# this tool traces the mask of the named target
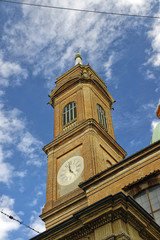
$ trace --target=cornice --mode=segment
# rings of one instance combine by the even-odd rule
[[[80,69],[80,71],[83,71],[85,69],[89,70],[88,69],[105,85],[104,81],[100,78],[100,77],[93,69],[88,63],[88,65],[84,65],[78,64],[74,66],[66,72],[60,76],[58,78],[57,76],[56,83],[57,85],[59,81],[67,77],[67,75],[69,75],[74,72],[75,72],[76,69]]]
[[[59,224],[56,226],[40,234],[31,240],[37,240],[41,239],[46,240],[56,239],[61,240],[72,240],[70,239],[78,240],[89,235],[96,229],[108,223],[113,223],[120,218],[124,223],[129,224],[135,229],[137,230],[141,238],[145,240],[160,240],[160,227],[154,221],[150,214],[145,211],[139,204],[135,202],[135,200],[130,197],[125,195],[121,192],[112,196],[111,195],[93,204],[74,214],[71,218],[64,222]]]
[[[68,75],[73,72],[77,69],[81,69],[84,65],[82,65],[78,64],[74,66],[60,76],[56,78],[56,84],[62,79],[66,77]]]
[[[105,96],[109,101],[111,105],[115,102],[114,101],[111,95],[107,89],[106,85],[104,83],[100,78],[96,78],[92,75],[86,74],[88,73],[79,73],[72,76],[70,76],[64,80],[63,81],[63,82],[56,86],[56,87],[51,93],[49,96],[51,100],[50,100],[49,104],[53,106],[54,108],[54,102],[55,98],[61,94],[65,91],[67,90],[68,92],[69,88],[70,88],[79,83],[89,83],[94,85],[98,87],[97,88],[101,89],[100,90]]]
[[[48,154],[49,151],[54,150],[56,146],[66,141],[68,141],[68,139],[72,138],[80,133],[81,133],[87,130],[88,129],[97,129],[95,130],[102,134],[105,139],[108,140],[109,144],[114,148],[115,148],[120,152],[121,152],[124,157],[126,156],[126,153],[124,149],[111,137],[108,133],[96,120],[91,118],[81,122],[78,124],[72,129],[55,138],[52,142],[45,146],[43,149],[46,154]]]
[[[49,217],[57,212],[62,210],[63,209],[68,207],[82,200],[85,200],[86,198],[86,193],[80,189],[76,189],[74,192],[67,194],[69,196],[63,196],[59,199],[57,201],[53,202],[53,206],[52,209],[51,209],[47,211],[44,210],[45,208],[43,210],[43,213],[39,216],[43,219],[45,219]]]

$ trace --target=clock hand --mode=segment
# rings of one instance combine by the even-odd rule
[[[74,172],[73,172],[71,168],[70,163],[69,164],[69,171],[75,175],[76,176]]]
[[[70,165],[70,163],[68,163],[69,165],[68,164],[69,168],[69,171],[72,172]]]

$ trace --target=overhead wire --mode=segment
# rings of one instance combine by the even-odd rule
[[[10,219],[15,221],[22,225],[23,225],[28,228],[31,229],[31,230],[37,232],[35,233],[40,233],[40,232],[36,230],[28,225],[27,225],[23,222],[15,218],[11,215],[9,215],[6,213],[2,211],[4,210],[0,210],[0,214],[1,213],[6,216]]]
[[[73,11],[80,12],[90,13],[101,14],[112,15],[121,16],[130,17],[143,18],[156,19],[160,19],[160,16],[143,15],[133,14],[121,13],[113,12],[99,11],[95,10],[81,9],[76,8],[62,7],[55,6],[49,5],[38,4],[23,2],[16,1],[4,0],[0,0],[0,2],[4,2],[9,3],[23,5],[37,7],[47,8],[63,10]]]

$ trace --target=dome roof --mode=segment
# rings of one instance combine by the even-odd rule
[[[80,53],[76,53],[75,58],[76,59],[78,57],[82,59],[81,54]]]
[[[160,117],[160,102],[159,100],[159,105],[158,103],[156,114],[159,119]]]
[[[160,140],[160,122],[159,122],[153,131],[151,142],[152,143],[156,142],[156,141]]]

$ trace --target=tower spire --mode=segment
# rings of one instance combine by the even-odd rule
[[[80,53],[78,51],[75,56],[75,65],[80,64],[82,65],[82,58]]]

